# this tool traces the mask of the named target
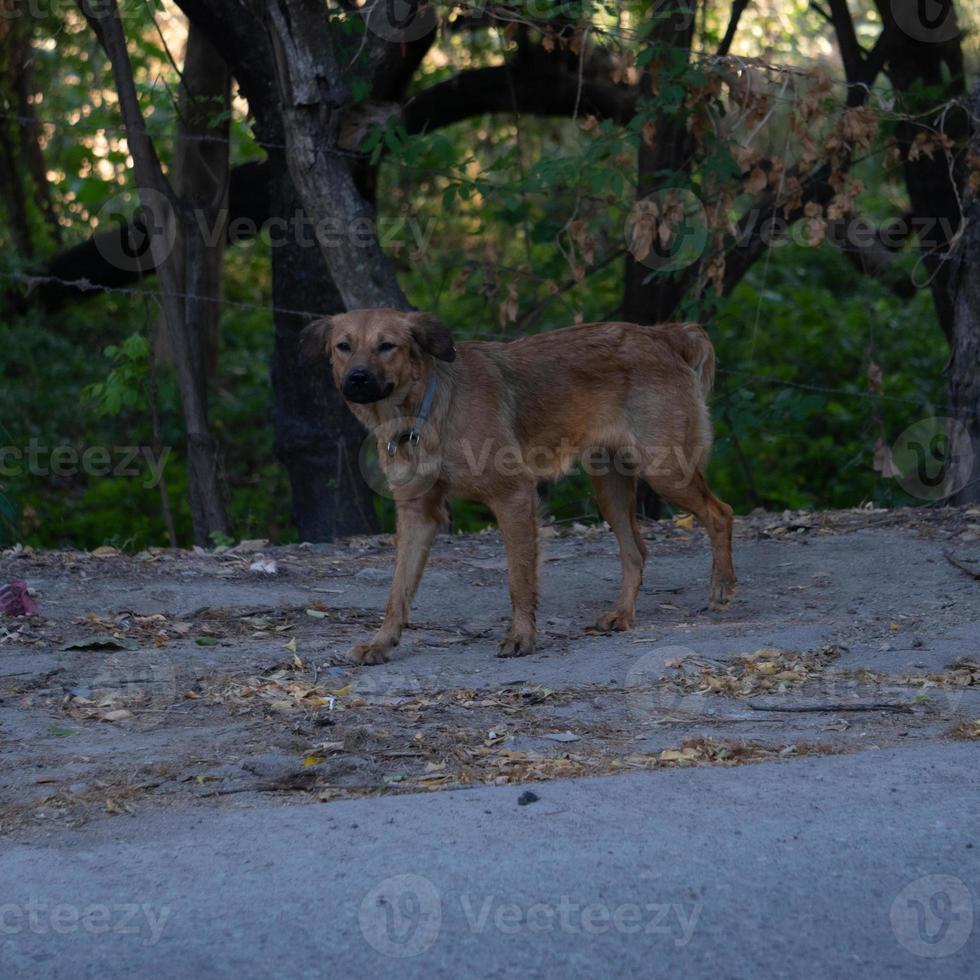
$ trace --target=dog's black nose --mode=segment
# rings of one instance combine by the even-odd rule
[[[380,400],[385,394],[379,381],[370,371],[363,369],[354,369],[348,373],[343,382],[342,389],[344,395],[347,400],[357,403],[369,403]]]

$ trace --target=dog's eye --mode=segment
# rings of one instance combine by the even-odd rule
[[[351,347],[349,343],[345,342],[341,342],[336,345],[336,348],[339,352],[348,353],[351,351]]]
[[[384,353],[389,352],[396,349],[396,345],[392,343],[388,342],[384,342],[379,345],[378,350],[380,353]]]

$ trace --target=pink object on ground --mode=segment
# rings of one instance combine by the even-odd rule
[[[15,580],[7,584],[0,585],[0,614],[14,616],[35,614],[38,610],[37,604],[29,594],[26,582],[19,580]]]

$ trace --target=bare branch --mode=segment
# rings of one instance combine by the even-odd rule
[[[848,8],[846,0],[828,0],[830,11],[830,17],[837,39],[839,47],[847,81],[853,83],[861,80],[862,70],[865,54],[858,41],[852,18]]]
[[[741,17],[748,5],[749,0],[733,0],[731,11],[725,34],[717,51],[718,57],[724,57],[728,55],[736,34]]]

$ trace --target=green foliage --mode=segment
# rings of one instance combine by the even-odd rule
[[[212,544],[217,548],[227,548],[232,547],[235,543],[235,539],[229,535],[219,531],[213,531],[210,536]]]
[[[145,403],[144,390],[149,376],[149,345],[146,337],[141,334],[133,334],[123,340],[119,346],[111,345],[104,349],[104,356],[112,362],[113,366],[104,382],[98,382],[82,389],[82,397],[96,403],[98,414],[116,416],[124,409],[143,407]]]
[[[745,510],[759,504],[774,509],[852,507],[869,501],[879,506],[908,505],[917,502],[873,470],[874,447],[879,437],[888,445],[917,420],[944,414],[943,366],[948,355],[927,290],[919,292],[911,303],[896,296],[882,284],[859,275],[841,255],[824,246],[818,249],[792,245],[773,254],[768,270],[760,263],[721,307],[711,327],[722,371],[713,405],[717,431],[712,476],[719,494]],[[868,385],[868,366],[872,361],[883,370],[882,396],[876,398]]]
[[[507,339],[522,333],[618,316],[623,296],[625,229],[636,193],[637,155],[648,124],[670,118],[698,129],[700,140],[691,171],[660,173],[660,186],[690,190],[710,207],[719,187],[741,178],[734,137],[706,123],[719,68],[647,39],[662,7],[650,0],[637,4],[540,0],[529,28],[524,5],[504,3],[496,26],[440,34],[437,53],[418,72],[413,91],[446,79],[459,70],[493,65],[547,36],[575,64],[571,25],[592,22],[592,38],[643,71],[656,63],[658,82],[627,126],[580,116],[573,120],[517,118],[507,113],[468,120],[443,130],[410,136],[397,117],[371,131],[360,149],[381,165],[378,198],[382,220],[401,222],[386,247],[414,304],[441,314],[461,338]],[[717,303],[708,324],[722,367],[712,405],[717,434],[711,482],[738,509],[915,503],[873,469],[874,449],[920,418],[942,414],[944,346],[927,291],[909,301],[855,272],[844,256],[826,246],[778,248],[757,264],[729,299]],[[145,447],[154,443],[148,401],[151,366],[147,311],[134,298],[107,295],[47,316],[36,310],[0,320],[0,347],[5,353],[0,401],[6,447]],[[124,214],[136,207],[105,57],[76,13],[66,10],[39,18],[34,71],[44,98],[39,114],[71,125],[43,127],[57,213],[70,245],[88,236],[107,202],[122,199]],[[274,456],[268,370],[273,328],[268,310],[225,307],[220,367],[211,384],[211,421],[224,452],[235,536],[292,540],[288,482]],[[159,488],[138,476],[34,473],[22,467],[0,472],[0,539],[46,546],[114,544],[131,549],[166,543]],[[176,76],[153,20],[154,3],[126,3],[126,26],[141,103],[165,166],[172,164]],[[743,22],[751,56],[765,37],[769,60],[823,56],[827,25],[803,0],[777,5],[749,5]],[[164,359],[156,364],[161,443],[169,451],[164,479],[180,540],[191,538],[178,392]],[[260,307],[272,301],[267,241],[232,248],[227,261],[225,297]],[[351,67],[346,81],[355,104],[371,97],[363,63],[364,21],[358,12],[336,4],[329,6],[340,62]],[[884,167],[878,145],[852,171],[867,185],[859,208],[877,220],[904,210],[900,174]],[[545,511],[558,522],[595,518],[590,481],[579,474],[546,491]],[[699,5],[695,52],[713,48],[724,31],[731,4]],[[231,117],[233,163],[262,158],[239,101]],[[781,99],[765,127],[766,154],[783,154],[793,140]],[[474,531],[492,522],[485,507],[458,502],[452,510],[455,528]],[[869,49],[879,28],[871,5],[856,5],[858,37]],[[40,251],[54,249],[45,223],[28,193],[32,238]],[[941,92],[913,90],[903,108],[921,111],[941,101]],[[2,228],[3,271],[28,269]],[[701,316],[707,304],[693,290],[684,301],[683,315]],[[393,528],[393,505],[378,498],[378,515],[385,529]],[[871,361],[884,372],[880,395],[867,385]],[[751,203],[739,196],[726,218]]]

